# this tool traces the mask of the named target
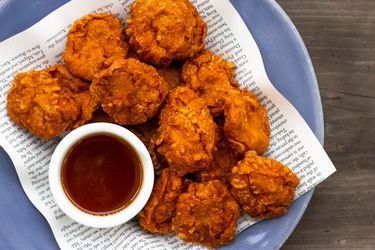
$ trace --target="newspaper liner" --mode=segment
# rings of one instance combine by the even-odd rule
[[[59,245],[62,249],[191,249],[206,249],[203,247],[183,242],[174,234],[164,235],[155,235],[144,232],[138,225],[136,218],[122,226],[106,229],[90,228],[73,221],[64,214],[55,203],[49,188],[48,177],[48,169],[49,161],[55,147],[62,137],[49,141],[44,141],[33,136],[9,120],[6,111],[6,96],[16,72],[42,69],[56,63],[62,63],[62,56],[68,31],[74,21],[89,13],[109,12],[125,21],[129,13],[129,8],[133,0],[96,0],[84,1],[74,0],[61,7],[27,30],[5,41],[0,44],[0,96],[0,144],[11,157],[24,190],[31,201],[47,220]],[[271,126],[271,141],[266,156],[276,159],[287,165],[302,179],[296,191],[296,199],[335,172],[335,168],[309,127],[292,105],[276,90],[267,77],[259,50],[252,36],[237,12],[228,0],[193,0],[193,2],[208,25],[208,33],[205,46],[212,51],[237,64],[236,77],[242,88],[255,93],[267,110]],[[238,233],[256,222],[247,215],[242,213],[237,229]]]

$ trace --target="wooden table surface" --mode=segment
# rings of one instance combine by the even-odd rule
[[[325,124],[325,149],[336,167],[338,172],[317,187],[309,206],[298,226],[282,248],[285,249],[375,249],[375,92],[375,0],[278,0],[278,2],[287,13],[299,31],[311,56],[317,77],[323,104]]]

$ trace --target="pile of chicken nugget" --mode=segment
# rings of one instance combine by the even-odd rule
[[[62,132],[76,128],[88,122],[107,121],[125,126],[138,135],[150,151],[157,177],[151,197],[139,217],[139,222],[143,229],[151,233],[166,234],[174,232],[183,240],[213,248],[229,243],[235,236],[237,222],[241,209],[254,218],[265,219],[285,214],[294,197],[295,188],[299,183],[299,178],[283,164],[273,159],[262,157],[268,147],[270,138],[270,127],[265,108],[259,102],[255,94],[240,89],[234,78],[235,65],[219,56],[205,49],[206,25],[196,9],[188,0],[137,0],[132,6],[125,30],[119,19],[110,14],[90,14],[75,22],[69,32],[64,57],[64,65],[55,65],[47,69],[17,74],[7,97],[7,108],[10,118],[18,125],[26,128],[34,135],[46,140],[59,136]]]

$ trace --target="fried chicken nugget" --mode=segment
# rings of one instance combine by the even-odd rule
[[[163,169],[161,176],[157,180],[155,184],[150,198],[146,205],[143,209],[139,214],[139,222],[142,228],[147,231],[153,233],[168,233],[172,232],[172,227],[171,225],[172,219],[175,215],[176,204],[179,196],[183,190],[184,186],[183,180],[168,169]]]
[[[75,22],[69,31],[66,47],[64,54],[64,61],[69,70],[76,76],[86,80],[92,81],[95,75],[112,62],[116,58],[126,58],[128,51],[128,46],[124,39],[123,29],[120,20],[111,14],[90,14]]]
[[[158,112],[160,107],[167,95],[168,91],[167,86],[163,78],[157,72],[155,68],[132,58],[120,59],[114,61],[109,68],[104,70],[97,74],[90,87],[90,92],[100,99],[103,110],[111,116],[118,123],[122,125],[137,125],[145,122],[155,116]]]
[[[224,184],[217,180],[213,180],[205,183],[194,183],[190,184],[186,193],[181,194],[178,200],[176,208],[176,215],[172,220],[172,228],[181,239],[189,242],[202,244],[210,248],[214,248],[230,242],[234,238],[236,230],[236,225],[240,214],[240,210],[239,206],[233,198]]]
[[[55,65],[46,70],[50,73],[53,78],[58,78],[60,81],[60,85],[68,89],[73,93],[72,97],[74,98],[76,102],[80,104],[81,113],[79,117],[68,129],[73,129],[85,124],[93,119],[93,115],[99,107],[99,100],[91,94],[89,90],[89,86],[85,83],[71,75],[71,74],[65,66],[61,65]]]
[[[126,23],[128,27],[126,32],[130,39],[129,43],[135,50],[142,59],[151,63],[162,66],[168,66],[173,59],[182,60],[193,56],[204,48],[207,29],[206,25],[196,9],[188,0],[138,0],[131,6],[130,15]]]
[[[251,217],[264,219],[279,216],[285,214],[294,198],[295,190],[296,187],[300,182],[299,178],[287,167],[281,163],[275,160],[258,156],[255,151],[248,151],[246,154],[244,159],[238,163],[239,164],[232,169],[231,191],[234,198]]]
[[[20,126],[27,128],[31,133],[43,139],[50,139],[59,135],[65,130],[79,126],[83,124],[92,118],[92,114],[98,106],[98,101],[90,95],[87,85],[78,79],[73,77],[63,65],[56,65],[47,69],[38,71],[30,71],[26,73],[18,73],[15,78],[7,97],[7,110],[10,117],[14,122]]]
[[[176,87],[169,95],[165,105],[161,112],[159,122],[159,126],[154,142],[157,148],[157,153],[163,157],[168,163],[171,169],[178,173],[181,176],[201,170],[206,169],[212,161],[212,152],[216,139],[217,127],[204,100],[199,97],[190,89],[186,87]]]
[[[237,83],[234,79],[234,74],[235,64],[224,59],[208,50],[204,50],[193,58],[186,61],[182,70],[182,77],[185,84],[192,89],[207,102],[209,108],[213,116],[216,116],[222,114],[224,107],[225,98],[230,90],[236,89],[238,87]]]
[[[255,150],[260,155],[264,154],[269,145],[270,137],[270,126],[265,108],[260,104],[257,98],[254,94],[244,90],[231,90],[225,102],[224,113],[225,120],[224,129],[226,136],[237,154],[242,155],[249,150]]]

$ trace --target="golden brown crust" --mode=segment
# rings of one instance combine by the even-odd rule
[[[207,169],[194,173],[194,179],[199,183],[207,182],[213,180],[218,180],[227,185],[228,188],[230,186],[227,184],[231,183],[227,180],[226,176],[223,171],[215,160],[214,159]]]
[[[60,80],[60,85],[70,90],[73,94],[72,96],[76,102],[80,104],[80,108],[81,112],[80,116],[68,129],[73,129],[78,127],[92,120],[94,112],[98,109],[99,105],[99,100],[94,96],[90,93],[88,84],[85,83],[71,75],[71,74],[65,66],[61,65],[55,65],[46,70],[51,76]]]
[[[91,81],[97,73],[111,63],[115,58],[126,58],[128,51],[128,44],[124,41],[123,28],[119,19],[110,14],[90,14],[75,22],[69,31],[66,47],[64,54],[64,61],[66,65],[72,73],[74,75],[83,79]]]
[[[130,15],[126,23],[128,27],[126,33],[131,38],[129,42],[142,59],[151,63],[162,66],[168,66],[173,59],[182,60],[191,57],[204,48],[204,45],[207,27],[202,18],[194,6],[187,0],[137,0],[131,7]]]
[[[157,150],[155,141],[155,137],[153,138],[152,138],[150,142],[147,146],[147,148],[149,152],[153,163],[154,171],[155,175],[158,176],[161,174],[162,170],[168,167],[168,164],[166,160],[161,156],[157,153]]]
[[[142,141],[146,146],[150,144],[153,137],[155,136],[157,128],[158,128],[158,120],[156,116],[155,118],[151,119],[144,123],[136,126],[127,126],[127,128],[130,128],[133,132],[133,130],[136,131],[138,137],[138,135],[139,135]]]
[[[240,213],[239,207],[224,184],[217,180],[213,180],[205,183],[194,183],[190,184],[187,192],[180,195],[176,208],[176,216],[172,221],[172,227],[179,237],[184,240],[189,242],[202,244],[208,247],[213,248],[226,244],[233,240],[236,230],[236,226]]]
[[[244,90],[232,90],[226,99],[224,113],[225,121],[224,128],[225,134],[231,144],[232,148],[240,155],[242,155],[249,150],[255,150],[260,155],[264,154],[269,145],[270,135],[270,127],[266,111],[264,107],[259,102],[256,95]]]
[[[201,170],[206,169],[212,160],[212,152],[216,139],[217,127],[203,99],[199,98],[192,90],[186,87],[176,87],[169,95],[165,105],[160,114],[159,126],[154,142],[157,147],[157,153],[161,155],[169,164],[170,168],[177,172],[181,176]]]
[[[227,61],[223,58],[215,54],[208,50],[204,50],[193,58],[186,61],[182,70],[182,77],[187,86],[191,88],[201,97],[205,100],[213,116],[219,115],[223,112],[225,99],[229,91],[237,88],[237,84],[234,78],[234,74],[235,64]]]
[[[238,163],[239,164],[232,169],[232,179],[231,183],[232,189],[231,191],[233,196],[236,200],[249,215],[254,218],[269,218],[286,214],[291,202],[293,201],[296,187],[300,182],[299,178],[287,167],[281,163],[275,160],[258,156],[255,151],[248,151],[246,154],[244,159]]]
[[[103,110],[115,119],[116,122],[122,125],[135,125],[143,123],[155,116],[158,112],[160,107],[166,96],[168,91],[165,81],[157,72],[155,68],[132,58],[115,60],[109,68],[103,71],[95,77],[93,82],[90,87],[90,92],[100,99]]]
[[[90,95],[87,85],[78,79],[73,77],[63,65],[56,65],[47,69],[39,71],[30,71],[26,73],[18,73],[15,78],[7,97],[7,110],[10,117],[17,124],[28,129],[33,134],[43,139],[50,139],[57,136],[66,130],[83,124],[92,118],[92,114],[98,106],[97,100]]]
[[[155,145],[154,141],[156,133],[158,126],[158,119],[155,118],[150,120],[145,123],[135,126],[130,127],[131,131],[135,133],[141,140],[144,143],[148,150],[150,154],[153,163],[154,171],[155,175],[157,176],[161,175],[163,169],[167,168],[169,166],[168,165],[163,158],[162,158],[157,154]]]
[[[181,178],[173,174],[173,172],[166,168],[156,182],[150,198],[146,205],[143,209],[139,214],[139,222],[142,228],[147,231],[153,233],[168,233],[172,232],[172,228],[171,223],[172,219],[175,215],[176,204],[179,197],[184,187],[184,183]]]
[[[218,133],[218,138],[217,142],[213,151],[213,161],[210,165],[209,169],[201,171],[195,173],[195,178],[196,176],[198,182],[206,182],[212,180],[217,179],[230,186],[232,168],[237,164],[240,159],[234,152],[224,134],[223,128],[219,126]]]

